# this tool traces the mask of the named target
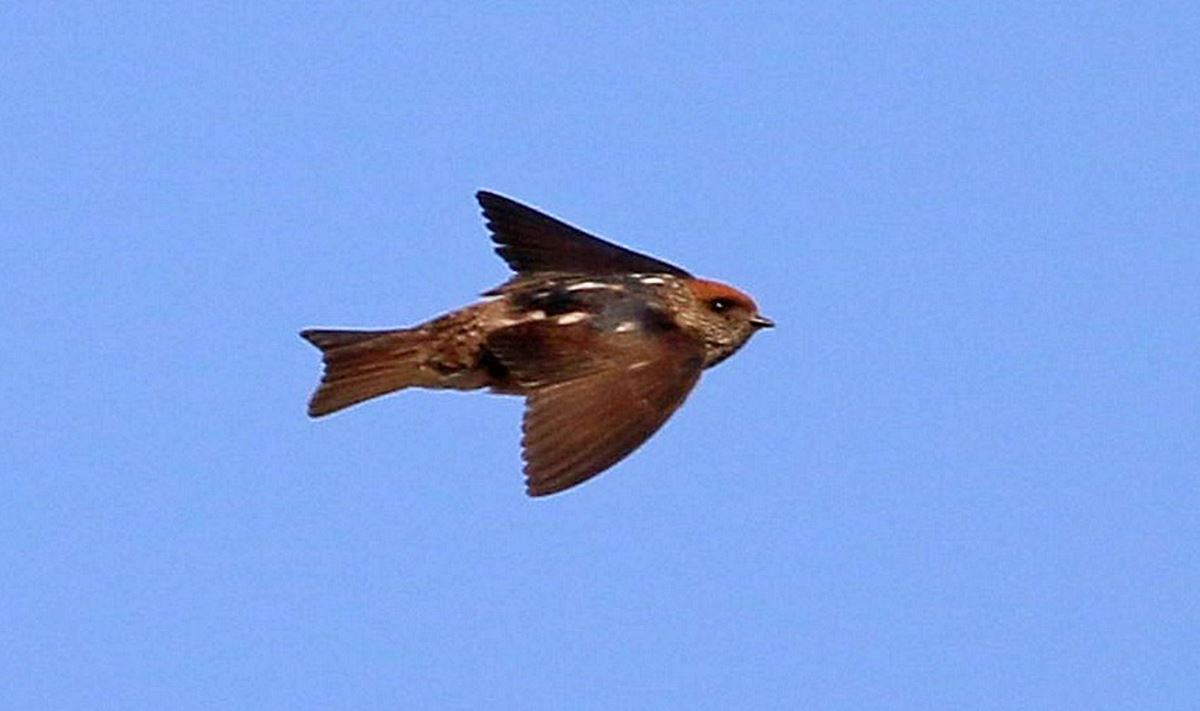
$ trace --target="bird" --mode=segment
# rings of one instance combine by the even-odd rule
[[[381,330],[305,329],[299,335],[321,351],[324,373],[308,404],[308,416],[319,418],[368,400],[408,388],[478,390],[525,397],[521,442],[527,495],[536,497],[559,493],[594,477],[624,459],[663,426],[696,385],[702,372],[732,356],[759,330],[774,326],[747,293],[723,283],[696,277],[678,266],[609,242],[508,197],[485,190],[475,194],[496,250],[514,274],[506,282],[483,293],[481,300],[412,327]]]

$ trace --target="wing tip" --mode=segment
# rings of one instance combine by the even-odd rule
[[[487,189],[481,189],[476,191],[475,196],[476,200],[486,213],[490,209],[501,206],[506,203],[516,202],[511,198]]]

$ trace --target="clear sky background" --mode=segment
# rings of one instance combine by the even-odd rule
[[[0,570],[0,707],[192,709],[445,708],[1195,709],[1200,693],[1200,14],[1191,3],[992,6],[857,4],[429,4],[321,10],[258,2],[131,10],[124,4],[25,2],[0,9]],[[462,304],[504,279],[471,196],[480,187],[513,195],[597,233],[745,288],[780,325],[707,374],[685,407],[638,453],[584,487],[541,501],[523,495],[518,444],[521,401],[478,394],[408,392],[314,423],[303,414],[320,359],[295,333],[304,326],[406,326]]]

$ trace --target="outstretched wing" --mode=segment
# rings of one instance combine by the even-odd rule
[[[481,191],[476,194],[494,242],[498,245],[496,251],[518,275],[552,272],[581,274],[662,273],[683,277],[691,276],[679,267],[610,243],[511,199],[488,191]]]
[[[528,389],[522,439],[527,491],[532,497],[557,493],[595,476],[627,456],[656,432],[682,403],[696,383],[702,370],[702,354],[697,346],[675,331],[653,334],[638,331],[615,334],[598,331],[583,323],[563,326],[548,320],[528,322],[494,333],[487,346],[508,369],[514,378]]]

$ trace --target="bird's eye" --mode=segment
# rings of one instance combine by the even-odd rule
[[[729,310],[733,306],[733,302],[731,300],[724,298],[714,298],[709,303],[711,310],[717,313],[723,313]]]

